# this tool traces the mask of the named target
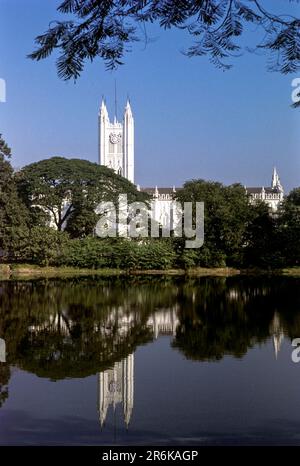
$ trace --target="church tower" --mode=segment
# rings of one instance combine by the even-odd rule
[[[103,99],[101,105],[99,112],[99,163],[113,169],[117,173],[127,178],[130,182],[134,183],[134,120],[129,100],[127,100],[126,106],[124,111],[123,122],[118,122],[115,114],[113,122],[110,121],[106,105]]]

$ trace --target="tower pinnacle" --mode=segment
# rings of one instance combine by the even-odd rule
[[[272,189],[278,189],[282,191],[283,191],[283,189],[280,180],[279,175],[278,175],[276,167],[274,166],[273,170],[272,179],[272,185],[271,183]]]

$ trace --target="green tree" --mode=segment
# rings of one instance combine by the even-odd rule
[[[55,157],[25,166],[19,174],[18,183],[19,191],[35,220],[37,219],[36,211],[43,215],[47,214],[49,223],[50,217],[59,231],[65,228],[74,238],[91,234],[97,222],[98,217],[95,212],[96,206],[102,201],[109,201],[117,204],[118,194],[127,194],[128,202],[139,200],[145,200],[148,196],[139,192],[134,185],[124,178],[116,174],[111,169],[85,160],[75,159],[68,159],[60,157]]]
[[[11,235],[12,229],[17,228],[22,228],[26,226],[27,216],[27,212],[25,207],[18,196],[15,180],[14,172],[9,159],[11,158],[11,150],[0,133],[0,248],[6,254],[10,247]]]
[[[2,134],[0,134],[0,158],[2,161],[6,158],[11,158],[11,150],[10,148],[5,141],[2,136]]]
[[[179,192],[177,198],[181,203],[186,202],[204,202],[204,206],[205,234],[203,247],[198,250],[198,260],[195,260],[195,254],[193,254],[193,260],[195,265],[206,266],[213,266],[236,265],[241,263],[242,251],[244,243],[244,237],[250,217],[250,206],[244,189],[240,184],[236,184],[229,186],[225,186],[217,182],[209,182],[202,180],[193,180],[184,184],[184,188]]]
[[[61,52],[57,61],[58,76],[64,79],[79,78],[86,60],[92,61],[99,56],[110,70],[121,64],[130,43],[140,39],[139,32],[144,31],[142,36],[147,43],[147,33],[145,28],[148,23],[158,23],[162,29],[178,28],[183,29],[192,37],[194,42],[185,53],[190,57],[208,55],[213,64],[223,69],[231,68],[228,59],[241,53],[242,48],[238,41],[245,32],[248,41],[247,32],[254,24],[258,38],[256,47],[251,45],[252,49],[267,52],[270,57],[268,61],[269,68],[283,73],[296,72],[300,65],[300,19],[291,14],[293,9],[290,4],[287,12],[273,13],[264,9],[262,0],[205,0],[193,1],[171,0],[164,1],[160,0],[138,1],[124,0],[118,3],[111,0],[103,2],[92,0],[65,0],[57,7],[60,13],[68,15],[68,19],[64,21],[52,21],[48,31],[36,38],[37,48],[29,57],[36,60],[44,59],[57,49]]]
[[[300,188],[294,188],[286,198],[284,202],[279,220],[280,226],[280,232],[281,250],[283,251],[285,264],[295,266],[300,264]]]
[[[69,238],[67,233],[59,231],[49,227],[34,226],[30,228],[20,230],[20,229],[13,230],[12,235],[13,257],[19,261],[25,262],[29,261],[43,266],[54,265],[58,264],[66,249],[69,242]]]
[[[255,266],[265,268],[277,268],[283,265],[283,252],[281,248],[281,242],[277,218],[271,215],[268,207],[263,201],[251,206],[250,220],[245,236],[245,243],[243,264],[247,267],[251,267]]]

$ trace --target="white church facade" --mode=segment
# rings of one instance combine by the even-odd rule
[[[151,212],[154,219],[163,227],[167,227],[173,224],[177,220],[171,218],[172,214],[172,200],[176,197],[176,192],[182,188],[170,187],[148,187],[142,188],[135,183],[134,172],[134,121],[132,109],[129,101],[127,101],[124,112],[122,122],[118,122],[116,115],[111,123],[107,108],[103,99],[99,111],[99,163],[113,169],[117,173],[123,176],[136,185],[138,190],[148,193],[152,197],[153,205]],[[274,167],[271,185],[270,187],[245,187],[246,194],[248,195],[251,203],[262,201],[266,203],[270,209],[270,213],[276,213],[284,198],[284,190],[281,184],[276,168]]]
[[[250,197],[250,202],[254,204],[260,201],[265,202],[268,206],[271,213],[276,213],[284,199],[284,190],[279,177],[276,167],[274,167],[272,176],[271,187],[248,187],[250,188],[245,187],[246,192]]]

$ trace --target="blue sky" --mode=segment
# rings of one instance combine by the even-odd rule
[[[112,118],[114,105],[114,80],[117,79],[118,95],[118,113],[122,113],[127,94],[129,93],[135,118],[135,180],[142,186],[181,185],[186,179],[201,178],[221,181],[227,184],[237,182],[248,185],[269,185],[273,165],[277,166],[284,186],[289,189],[300,185],[300,111],[291,109],[291,80],[299,75],[284,76],[266,71],[266,57],[246,54],[235,60],[233,70],[222,72],[209,63],[207,58],[188,58],[179,52],[191,42],[184,31],[163,31],[154,26],[147,33],[155,40],[145,47],[143,43],[133,45],[133,52],[127,55],[124,66],[113,72],[107,72],[100,60],[88,65],[82,76],[76,83],[58,80],[54,63],[55,57],[37,63],[25,58],[34,48],[34,37],[46,30],[50,21],[62,17],[56,11],[59,0],[0,0],[0,77],[7,82],[7,103],[0,103],[0,130],[13,150],[13,164],[17,167],[54,155],[83,158],[94,162],[98,161],[97,146],[98,134],[97,117],[101,96],[105,95]],[[276,0],[276,8],[282,11],[292,11],[286,0]],[[293,11],[300,16],[300,4],[294,4]],[[275,2],[265,0],[264,4],[272,9]]]

